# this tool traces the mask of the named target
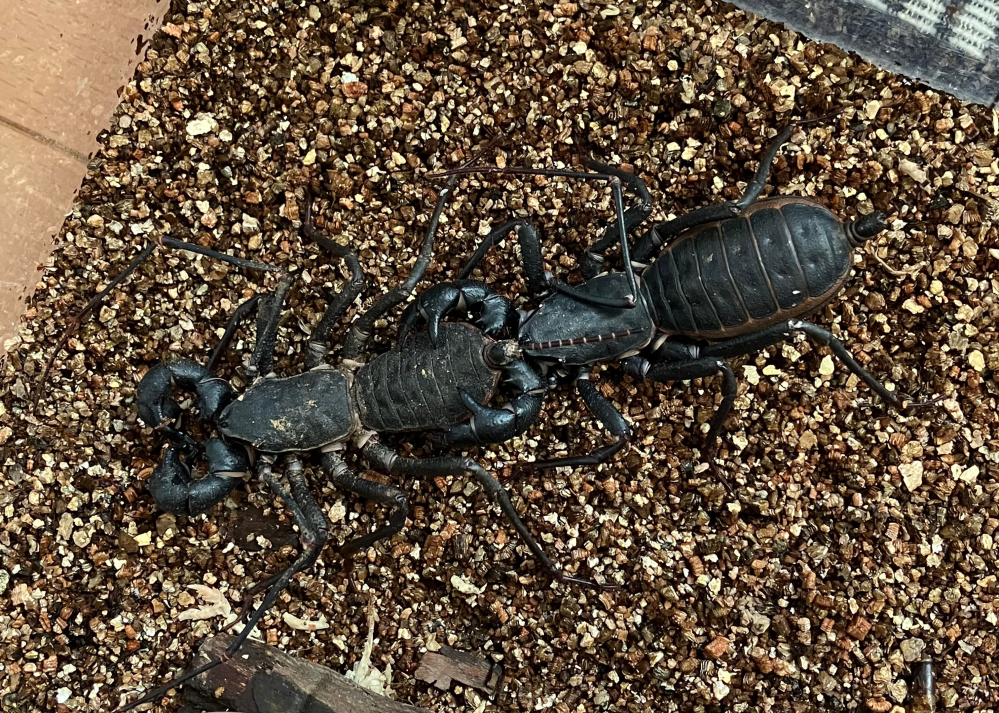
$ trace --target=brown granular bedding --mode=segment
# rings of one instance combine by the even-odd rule
[[[996,708],[996,531],[999,526],[996,425],[997,209],[996,114],[954,100],[718,2],[385,3],[379,10],[366,3],[229,0],[174,4],[103,139],[3,368],[0,409],[0,709],[104,711],[180,672],[223,620],[181,620],[178,615],[205,602],[190,585],[208,585],[237,606],[243,592],[293,557],[295,540],[284,506],[254,482],[202,517],[160,514],[143,486],[161,452],[161,440],[136,420],[135,385],[151,364],[178,355],[205,361],[236,304],[274,283],[258,275],[162,249],[70,340],[44,385],[39,374],[70,318],[149,241],[164,233],[249,258],[296,268],[300,277],[279,336],[278,370],[300,369],[307,334],[348,273],[296,232],[306,184],[311,184],[324,231],[358,250],[369,282],[364,303],[408,273],[436,195],[427,173],[464,161],[494,131],[506,136],[484,161],[553,166],[586,154],[633,167],[650,184],[657,220],[739,195],[769,137],[790,120],[845,108],[841,116],[796,132],[774,166],[773,192],[813,197],[845,217],[880,209],[893,216],[892,228],[859,253],[849,286],[814,319],[841,337],[872,372],[906,394],[944,398],[937,406],[905,414],[890,410],[811,342],[797,341],[736,361],[741,393],[717,458],[738,495],[730,497],[699,461],[700,436],[719,396],[718,380],[651,386],[604,373],[601,388],[628,414],[636,434],[632,445],[606,465],[536,473],[517,461],[578,452],[606,442],[605,433],[568,389],[553,393],[538,425],[523,438],[472,453],[508,486],[525,519],[561,566],[620,583],[620,591],[597,593],[549,583],[481,489],[459,479],[403,483],[414,505],[409,526],[393,540],[345,562],[334,546],[282,596],[260,627],[267,642],[345,672],[364,648],[368,600],[376,597],[375,667],[392,667],[396,696],[436,712],[483,710],[474,690],[437,691],[412,676],[424,650],[442,643],[501,660],[509,679],[496,711],[903,711],[911,661],[935,659],[940,703],[952,711]],[[577,282],[577,260],[611,215],[610,192],[575,182],[463,180],[450,206],[428,283],[454,277],[478,235],[514,215],[527,216],[544,230],[547,266],[558,276]],[[331,519],[333,544],[370,532],[385,511],[336,491],[310,469],[314,492]],[[511,297],[525,290],[511,239],[493,253],[481,276]],[[241,331],[222,373],[243,388],[241,358],[253,349],[253,325]],[[292,628],[285,615],[330,624],[315,633]],[[401,451],[429,452],[424,438],[393,439]],[[373,348],[388,348],[395,314]],[[156,710],[177,710],[179,693]]]

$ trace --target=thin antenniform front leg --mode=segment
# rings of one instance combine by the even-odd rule
[[[44,384],[59,353],[71,337],[78,331],[84,320],[101,305],[109,293],[119,285],[152,255],[156,248],[160,246],[191,252],[216,259],[238,267],[268,272],[281,271],[281,267],[247,260],[215,251],[190,242],[162,236],[155,241],[149,244],[130,262],[128,266],[111,281],[108,285],[92,298],[78,314],[70,319],[52,354],[44,367],[34,399],[36,404],[41,393],[40,386]]]
[[[641,177],[634,173],[590,159],[587,164],[590,169],[599,173],[616,176],[636,194],[638,201],[624,212],[625,229],[628,234],[648,218],[652,211],[652,197]],[[604,262],[604,252],[619,238],[616,223],[606,227],[601,237],[588,248],[581,262],[580,268],[584,278],[590,279],[600,272]]]
[[[550,288],[550,279],[544,272],[538,235],[534,226],[522,219],[516,219],[493,231],[484,238],[459,275],[462,279],[469,277],[490,248],[508,235],[511,230],[516,230],[532,296],[539,297]],[[598,174],[617,178],[637,195],[637,201],[624,212],[625,231],[629,233],[649,217],[652,209],[652,197],[641,176],[591,159],[586,166]],[[614,221],[604,229],[603,234],[587,250],[581,262],[580,268],[584,278],[590,279],[598,273],[604,262],[603,253],[616,241],[620,240],[618,218],[616,214]]]
[[[551,287],[584,303],[627,309],[637,306],[637,282],[630,257],[620,178],[615,175],[552,169],[481,167],[476,166],[460,168],[431,175],[430,177],[448,177],[452,179],[457,176],[477,173],[490,174],[531,175],[605,181],[610,184],[614,197],[616,211],[617,231],[620,242],[624,268],[628,281],[630,293],[623,298],[602,298],[582,291],[561,281],[550,280]]]
[[[624,271],[628,280],[631,304],[626,306],[634,307],[637,302],[638,288],[630,253],[626,223],[623,205],[623,194],[621,181],[616,177],[610,182],[615,202],[622,260],[624,264]]]
[[[92,311],[103,302],[104,298],[152,255],[158,245],[153,243],[146,246],[137,257],[132,260],[128,266],[94,297],[84,307],[76,316],[72,317],[43,369],[34,397],[36,406],[42,392],[41,386],[46,383],[47,377],[59,353],[70,339],[79,329],[83,322]]]
[[[190,242],[168,237],[161,237],[158,241],[162,246],[189,252],[212,258],[237,267],[266,272],[283,272],[283,268],[279,266],[245,259],[219,252]]]

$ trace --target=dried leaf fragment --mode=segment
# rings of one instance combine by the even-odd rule
[[[912,161],[907,159],[902,159],[899,163],[899,170],[904,174],[910,177],[918,183],[926,183],[928,180],[928,174],[919,165]]]
[[[361,658],[356,662],[352,670],[346,673],[346,678],[354,682],[361,687],[388,698],[394,698],[394,692],[391,688],[391,664],[387,664],[384,674],[371,664],[371,655],[373,648],[373,638],[376,619],[376,613],[373,605],[376,600],[372,599],[368,609],[368,634]]]
[[[206,603],[183,612],[178,617],[178,621],[197,620],[203,620],[213,618],[217,616],[228,617],[231,613],[231,607],[228,600],[222,592],[206,585],[192,584],[188,588],[194,590]]]
[[[454,681],[482,690],[495,698],[503,679],[503,666],[466,652],[457,651],[446,645],[440,647],[439,653],[429,651],[424,656],[415,674],[416,678],[432,684],[442,690],[448,690]]]
[[[478,588],[467,579],[457,575],[452,575],[451,580],[451,584],[460,592],[464,594],[476,595],[485,591],[485,587],[481,588]]]
[[[317,631],[329,628],[329,624],[322,615],[316,620],[305,620],[295,616],[285,611],[282,615],[282,620],[290,627],[296,630],[303,631]]]

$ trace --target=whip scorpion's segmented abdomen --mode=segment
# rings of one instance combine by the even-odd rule
[[[784,197],[757,202],[748,208],[744,215],[699,227],[679,235],[643,273],[643,287],[660,331],[709,340],[729,338],[757,330],[786,319],[806,316],[821,306],[839,290],[848,275],[852,262],[851,234],[847,226],[823,206],[806,199]]]
[[[390,432],[439,429],[467,420],[470,414],[459,393],[462,389],[481,404],[488,402],[498,385],[500,371],[489,367],[483,355],[484,346],[494,342],[471,325],[460,323],[441,323],[437,346],[433,346],[426,331],[421,332],[360,368],[355,376],[354,390],[362,424],[367,428],[379,432]]]

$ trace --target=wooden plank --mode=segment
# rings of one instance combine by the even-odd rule
[[[336,672],[317,664],[293,656],[257,641],[249,640],[241,648],[235,658],[192,680],[184,689],[187,709],[212,711],[229,710],[244,713],[428,713],[424,709],[397,702],[363,689]],[[233,638],[226,636],[216,636],[207,641],[192,664],[192,669],[220,657]]]
[[[454,681],[483,690],[495,701],[503,683],[503,666],[466,652],[462,652],[445,645],[437,652],[426,652],[415,674],[416,678],[431,683],[443,690],[448,690]]]
[[[160,0],[33,0],[29,2],[0,2],[0,114],[7,121],[30,130],[79,157],[85,157],[96,148],[96,135],[104,128],[118,103],[118,90],[128,81],[144,54],[148,39],[159,27],[168,2]]]
[[[24,308],[24,299],[40,278],[39,266],[44,263],[52,247],[53,238],[59,229],[75,192],[80,184],[83,168],[77,161],[60,151],[0,124],[0,254],[4,255],[0,263],[0,356],[3,352],[2,343],[13,334]]]
[[[44,262],[85,173],[88,156],[97,149],[97,135],[106,127],[118,101],[118,91],[129,79],[142,59],[150,36],[157,30],[169,3],[164,0],[32,0],[28,2],[0,2],[0,134],[0,269],[0,357],[6,340],[14,334],[27,297],[39,279],[38,267]]]

